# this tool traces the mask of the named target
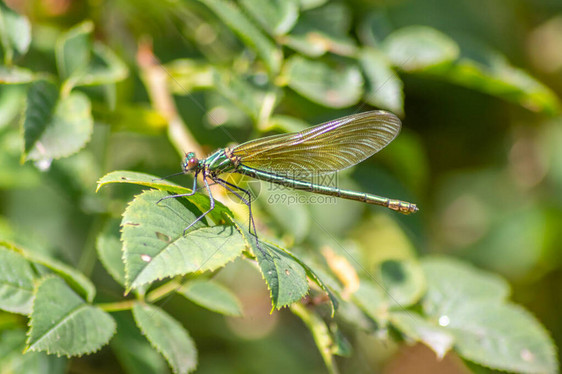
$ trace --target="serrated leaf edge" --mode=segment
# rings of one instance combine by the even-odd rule
[[[42,351],[44,350],[37,349],[29,345],[31,337],[31,331],[33,327],[33,320],[30,315],[28,322],[28,326],[29,328],[26,333],[26,339],[24,353],[29,351],[34,352],[44,352],[48,354],[56,354],[57,357],[64,356],[69,358],[72,357],[81,357],[84,355],[88,355],[100,351],[111,339],[116,331],[116,322],[111,317],[112,323],[111,334],[108,342],[92,350],[83,352],[83,353],[77,355],[61,354],[57,352],[52,352],[48,350]],[[53,274],[49,274],[37,280],[35,288],[32,309],[32,314],[35,307],[36,296],[39,288],[44,282],[51,278],[62,280],[69,289],[76,293],[61,277]],[[77,296],[84,302],[80,306],[80,308],[72,310],[71,313],[77,312],[85,307],[89,307],[98,308],[91,304],[90,304],[77,294]],[[68,315],[63,318],[66,319],[70,316]],[[61,321],[57,322],[57,327],[61,322]]]

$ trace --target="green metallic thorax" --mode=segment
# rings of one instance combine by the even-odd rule
[[[200,161],[200,168],[208,174],[213,175],[218,175],[225,172],[234,171],[236,168],[231,159],[228,158],[224,149],[220,149],[205,159]]]

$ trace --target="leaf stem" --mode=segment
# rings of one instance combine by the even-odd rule
[[[182,286],[182,282],[174,279],[166,283],[147,294],[146,299],[147,302],[154,302],[177,290]]]
[[[103,310],[109,312],[128,310],[132,309],[133,306],[136,301],[137,300],[128,300],[124,301],[111,303],[102,303],[95,305],[97,306]]]

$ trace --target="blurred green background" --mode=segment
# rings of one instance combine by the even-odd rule
[[[562,2],[553,0],[484,0],[344,1],[301,0],[288,10],[273,1],[285,18],[280,19],[258,0],[237,2],[251,23],[270,37],[265,45],[249,30],[246,40],[236,33],[241,21],[196,1],[101,0],[79,1],[63,0],[7,1],[7,6],[28,17],[32,29],[30,50],[3,61],[34,71],[57,75],[54,48],[58,36],[80,22],[93,20],[93,38],[108,46],[128,66],[128,77],[116,83],[79,88],[91,99],[94,124],[91,138],[78,153],[56,160],[38,158],[21,164],[22,146],[20,130],[27,84],[0,85],[0,237],[50,254],[76,266],[95,281],[101,301],[120,297],[120,290],[96,259],[96,237],[109,220],[117,219],[138,188],[118,187],[95,194],[96,181],[108,171],[123,169],[163,176],[178,172],[185,145],[198,144],[203,153],[274,132],[286,132],[373,108],[389,109],[403,119],[401,136],[378,155],[343,173],[339,180],[342,186],[416,203],[421,212],[407,217],[348,201],[335,204],[287,206],[267,203],[268,189],[262,185],[255,207],[259,233],[288,245],[315,248],[344,246],[349,253],[360,253],[368,265],[386,258],[415,258],[435,253],[449,254],[506,277],[513,287],[513,300],[525,306],[541,321],[559,347],[562,342],[562,120],[559,99],[562,94]],[[245,319],[225,319],[176,297],[166,300],[166,309],[188,328],[199,349],[199,373],[325,372],[322,360],[302,322],[286,311],[269,314],[270,304],[263,280],[248,264],[238,260],[217,276],[232,287],[244,304]],[[341,359],[342,372],[403,372],[395,346],[360,333],[352,334],[353,356]],[[70,371],[117,373],[132,369],[107,348],[99,354],[73,360]],[[248,212],[223,197],[243,223]],[[126,349],[131,342],[114,339],[113,350]],[[157,99],[173,96],[171,112]],[[119,328],[134,329],[124,312]],[[181,176],[173,180],[190,188],[192,179]],[[153,372],[167,371],[166,363],[162,362]],[[432,361],[421,355],[420,362]]]

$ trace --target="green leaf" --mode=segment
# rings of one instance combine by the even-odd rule
[[[165,65],[165,69],[169,73],[168,86],[171,91],[172,92],[177,95],[190,95],[194,90],[214,88],[213,87],[216,71],[214,66],[206,62],[193,59],[176,59]]]
[[[24,16],[18,14],[6,6],[2,0],[0,3],[0,39],[4,52],[4,58],[6,65],[11,65],[15,50],[21,55],[25,54],[28,50],[31,42],[31,25],[28,19]]]
[[[279,72],[283,56],[281,50],[253,24],[237,6],[233,2],[222,0],[199,0],[209,7],[242,41],[256,52],[258,56],[262,59],[271,75],[275,75]]]
[[[21,329],[14,329],[12,325],[11,328],[6,330],[0,331],[0,352],[3,352],[0,356],[0,373],[5,374],[25,373],[42,374],[62,374],[67,373],[68,360],[66,358],[49,355],[43,352],[26,352],[26,354],[21,354],[25,347],[25,341],[26,339],[25,330]]]
[[[361,44],[367,47],[379,48],[382,41],[395,29],[394,24],[389,17],[389,12],[383,8],[379,8],[366,14],[361,21],[357,30],[358,37],[361,42]]]
[[[489,303],[500,303],[506,300],[510,292],[509,286],[504,279],[494,274],[482,271],[459,261],[440,257],[428,257],[421,262],[427,283],[427,290],[422,305],[425,313],[436,318],[447,315],[468,301],[475,302],[481,301]]]
[[[109,111],[104,107],[93,105],[93,115],[96,120],[100,122],[111,126],[112,132],[117,133],[121,132],[130,133],[136,133],[146,135],[155,136],[163,134],[167,130],[168,123],[163,114],[142,103],[122,103],[113,110]]]
[[[262,106],[263,96],[256,88],[246,81],[233,74],[227,70],[215,70],[213,76],[213,88],[222,96],[234,103],[256,122],[258,120]]]
[[[57,42],[55,53],[59,74],[62,78],[67,79],[74,75],[79,75],[83,74],[90,61],[91,55],[91,34],[94,28],[94,24],[90,21],[85,21],[75,26],[60,36]]]
[[[389,318],[390,322],[409,339],[423,343],[434,351],[439,359],[443,359],[449,350],[451,350],[455,342],[453,335],[444,328],[433,324],[425,320],[415,313],[411,311],[397,311],[390,313]]]
[[[39,75],[35,74],[30,70],[28,69],[15,66],[0,66],[0,84],[17,84],[30,83],[35,81],[39,79]]]
[[[93,46],[91,58],[87,67],[73,77],[72,86],[87,86],[109,84],[124,80],[128,75],[128,68],[122,60],[110,49],[101,43],[94,43]]]
[[[310,124],[298,118],[285,115],[274,115],[269,118],[269,120],[265,127],[264,125],[263,131],[281,130],[284,132],[298,132],[310,127]]]
[[[133,315],[138,326],[149,341],[166,359],[175,373],[187,373],[195,370],[197,363],[197,352],[194,344],[188,333],[182,325],[158,307],[146,304],[136,303],[133,308]]]
[[[18,116],[21,115],[21,111],[24,103],[26,92],[22,86],[16,85],[11,86],[4,86],[0,88],[0,113],[3,113],[0,117],[0,131],[13,124]],[[11,156],[11,152],[9,145],[1,145],[5,151],[4,153],[5,158]],[[7,143],[11,143],[9,138],[4,133],[3,138],[3,144]],[[15,147],[11,148],[15,150]]]
[[[115,318],[117,322],[117,329],[119,333],[111,340],[110,345],[113,353],[114,353],[125,373],[132,374],[140,373],[147,374],[161,374],[168,373],[168,366],[164,358],[155,350],[141,333],[135,323],[133,319],[117,314]]]
[[[97,183],[97,192],[102,187],[108,184],[117,183],[124,183],[140,185],[166,191],[175,194],[186,194],[191,192],[191,190],[155,176],[143,173],[124,171],[113,171],[100,178]],[[222,224],[226,223],[225,216],[232,216],[230,210],[221,203],[215,200],[215,209],[206,216],[212,218],[215,223]],[[199,208],[203,212],[208,210],[210,206],[209,199],[205,194],[197,193],[189,197],[189,201]]]
[[[80,92],[73,92],[58,101],[53,112],[51,107],[53,96],[45,96],[55,94],[51,88],[49,92],[33,90],[28,94],[28,107],[23,127],[25,142],[26,159],[37,160],[50,160],[69,156],[79,151],[90,139],[93,129],[93,121],[90,101],[86,95]],[[46,117],[39,117],[42,113]]]
[[[391,307],[401,309],[414,304],[419,301],[426,289],[425,278],[422,269],[419,264],[405,260],[388,260],[381,263],[379,269],[381,282],[387,295]]]
[[[328,0],[299,0],[300,5],[303,10],[312,9],[319,7],[325,4]]]
[[[349,36],[349,30],[352,18],[351,13],[345,4],[337,2],[332,2],[321,7],[304,12],[300,16],[298,22],[291,33],[280,39],[284,43],[302,54],[312,57],[317,57],[322,55],[329,51],[336,54],[347,56],[355,54],[356,50],[356,44],[354,39]]]
[[[312,101],[328,107],[339,108],[347,107],[357,103],[362,95],[363,80],[360,72],[357,66],[352,64],[339,64],[323,60],[310,60],[298,55],[295,55],[289,58],[285,67],[288,86],[303,96]]]
[[[115,322],[110,315],[98,308],[87,304],[65,284],[62,279],[55,277],[46,277],[37,287],[30,322],[30,328],[27,341],[27,351],[44,351],[50,354],[70,356],[78,356],[94,352],[109,342],[110,338],[115,332]]]
[[[387,299],[387,296],[381,287],[366,279],[361,279],[359,288],[353,295],[353,300],[365,314],[381,325],[385,325],[387,316],[389,303]]]
[[[15,246],[5,241],[0,241],[0,245],[15,251],[23,256],[26,260],[46,267],[64,279],[73,289],[81,294],[88,302],[92,302],[96,293],[96,289],[90,280],[81,273],[72,267],[40,253]]]
[[[216,270],[239,256],[245,247],[245,241],[234,226],[207,226],[200,221],[184,234],[184,229],[202,214],[187,198],[170,198],[157,202],[162,198],[170,195],[160,191],[145,191],[134,199],[127,208],[123,216],[122,225],[122,235],[127,289],[129,290],[159,279],[192,272],[200,272]]]
[[[449,68],[442,71],[435,71],[434,75],[439,75],[452,82],[490,94],[518,104],[532,111],[543,112],[553,115],[560,112],[560,101],[553,91],[521,69],[511,66],[504,56],[496,52],[472,47],[471,54],[476,55],[477,59],[467,58],[462,58]]]
[[[301,319],[312,333],[314,340],[327,368],[329,373],[338,373],[334,356],[338,351],[339,345],[337,340],[332,335],[324,320],[312,311],[308,310],[301,303],[296,303],[291,306],[291,311]]]
[[[38,81],[30,86],[27,96],[27,104],[24,123],[23,124],[24,152],[29,153],[42,136],[52,120],[58,97],[58,91],[56,86],[46,81]]]
[[[271,249],[283,251],[284,254],[290,257],[290,260],[294,261],[304,269],[306,276],[311,280],[327,294],[330,301],[331,315],[333,318],[338,307],[338,300],[328,285],[324,280],[329,278],[326,274],[319,269],[314,269],[299,258],[284,248],[278,247],[270,243],[264,242],[265,245],[271,247]],[[304,285],[298,277],[294,278],[290,281],[296,283],[297,289],[302,287],[301,293],[303,292],[301,298],[305,296],[308,291],[308,284],[307,286],[307,290],[304,289]],[[253,237],[249,237],[246,233],[245,238],[255,253],[258,248],[256,248],[256,243]],[[269,267],[271,264],[264,263],[265,268]],[[282,261],[278,261],[279,266],[283,266]],[[297,268],[297,274],[300,274],[300,269]],[[263,248],[262,243],[260,240],[260,248]],[[260,263],[260,267],[263,275],[263,270]],[[260,253],[263,257],[263,253],[260,249]],[[274,307],[279,304],[273,303]],[[267,282],[267,277],[263,277]]]
[[[303,241],[309,233],[311,224],[310,213],[305,204],[292,204],[288,203],[293,197],[296,202],[299,197],[305,196],[306,193],[292,190],[287,187],[278,186],[271,187],[261,189],[259,194],[260,202],[264,205],[264,209],[271,215],[277,225],[294,238],[295,242],[299,243]]]
[[[34,286],[35,274],[27,260],[22,256],[5,246],[0,244],[0,308],[13,313],[30,314],[32,305]]]
[[[96,242],[96,249],[101,262],[110,275],[121,285],[125,286],[125,270],[122,258],[122,244],[120,240],[120,222],[117,220],[110,220],[106,225],[102,232],[99,235]]]
[[[266,30],[272,35],[282,35],[288,32],[295,24],[299,15],[298,12],[298,0],[272,0],[268,1],[254,0],[241,0],[240,3],[249,14]]]
[[[323,274],[320,276],[318,275],[319,271],[318,270],[314,270],[303,261],[296,256],[286,250],[283,249],[287,254],[291,256],[293,260],[303,267],[305,271],[308,278],[310,279],[328,295],[330,301],[331,313],[332,319],[335,315],[335,312],[338,307],[339,303],[335,295],[325,280],[329,278]]]
[[[428,290],[422,305],[424,312],[438,321],[439,325],[447,329],[455,338],[455,347],[461,356],[482,365],[496,369],[526,373],[547,372],[555,372],[557,365],[554,347],[543,327],[526,311],[519,307],[504,303],[510,291],[508,284],[500,277],[474,268],[459,261],[436,257],[424,259],[422,266],[426,275]]]
[[[390,63],[384,54],[374,49],[367,48],[362,50],[359,55],[359,61],[368,83],[364,98],[366,102],[376,107],[389,110],[399,115],[404,115],[404,109],[403,84],[399,77],[392,68]]]
[[[279,309],[302,299],[308,292],[309,288],[305,269],[293,257],[284,250],[272,244],[263,241],[259,241],[259,248],[253,237],[248,237],[248,243],[252,248],[262,274],[269,288],[273,308]]]
[[[509,304],[491,303],[483,301],[467,303],[463,306],[450,311],[448,316],[451,323],[446,327],[455,337],[455,347],[460,356],[484,366],[496,369],[521,373],[554,373],[558,371],[558,365],[556,357],[556,349],[551,339],[546,331],[532,315],[520,307]]]
[[[459,48],[455,41],[451,39],[446,35],[433,28],[422,26],[409,26],[392,32],[383,42],[382,47],[392,63],[398,68],[405,71],[422,71],[429,68],[444,64],[448,64],[457,59],[459,55]]]
[[[237,297],[230,290],[219,283],[211,280],[195,280],[186,282],[177,292],[200,306],[213,311],[227,315],[234,316],[240,316],[243,314],[241,304]]]

